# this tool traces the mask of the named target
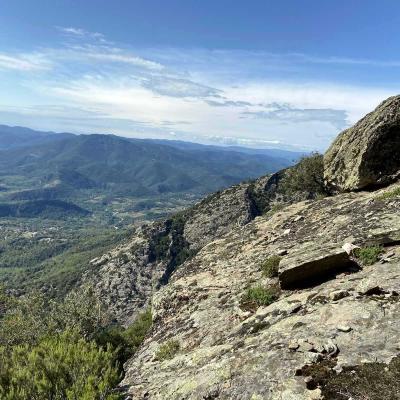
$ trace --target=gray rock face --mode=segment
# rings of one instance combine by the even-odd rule
[[[84,276],[83,283],[91,285],[116,319],[125,325],[129,325],[136,318],[137,314],[149,306],[152,294],[162,284],[167,283],[171,274],[185,260],[213,241],[223,236],[235,228],[243,227],[263,212],[269,211],[274,205],[296,201],[307,198],[308,193],[300,193],[292,199],[288,199],[279,193],[279,183],[283,175],[282,171],[270,176],[262,177],[252,182],[243,183],[211,195],[178,215],[137,228],[129,243],[120,246],[99,258],[91,261],[91,266]]]
[[[337,137],[324,156],[324,177],[329,187],[334,191],[347,191],[358,190],[369,187],[385,185],[394,181],[400,174],[400,96],[394,96],[381,103],[375,110],[364,117],[352,127],[344,131]]]
[[[137,229],[129,243],[117,247],[100,258],[91,261],[91,265],[83,278],[84,284],[90,284],[109,311],[118,321],[128,325],[134,320],[137,314],[148,307],[154,287],[165,271],[165,264],[154,262],[151,258],[151,238],[162,232],[165,227],[161,224],[155,224]]]
[[[116,248],[100,258],[91,261],[91,267],[85,275],[83,281],[93,286],[98,295],[116,318],[125,325],[129,325],[135,318],[137,314],[149,306],[153,291],[158,288],[161,282],[165,284],[168,280],[169,276],[178,266],[180,261],[189,254],[193,254],[209,243],[224,235],[234,228],[243,226],[255,218],[259,212],[255,204],[254,195],[262,196],[264,192],[268,192],[268,199],[274,198],[275,186],[269,184],[269,177],[262,177],[255,184],[247,183],[240,184],[209,196],[183,213],[178,218],[174,217],[138,228],[127,244]],[[256,186],[254,190],[249,189]]]
[[[351,261],[346,251],[339,246],[334,244],[318,248],[315,243],[307,243],[302,246],[300,245],[280,262],[279,267],[279,279],[281,287],[285,289],[297,287],[307,284],[311,280],[341,271],[351,266]]]
[[[255,215],[251,205],[251,200],[248,195],[248,184],[241,184],[212,195],[200,202],[189,210],[187,219],[184,229],[184,234],[185,238],[193,249],[200,249],[205,245],[228,232],[235,226],[242,226],[254,219]]]
[[[320,390],[309,390],[310,378],[295,375],[307,364],[317,364],[326,360],[334,361],[336,370],[369,362],[389,362],[399,351],[400,309],[400,248],[396,239],[400,232],[400,195],[383,200],[381,193],[395,188],[390,187],[382,191],[342,194],[331,198],[301,202],[287,207],[271,216],[262,216],[243,226],[238,226],[222,237],[204,246],[195,257],[187,261],[174,272],[168,284],[153,294],[153,328],[139,351],[126,365],[126,376],[121,385],[125,387],[131,399],[170,400],[198,400],[205,399],[238,400],[305,400],[320,397]],[[262,277],[261,264],[272,255],[281,253],[283,265],[297,265],[296,273],[302,282],[306,279],[300,268],[310,262],[319,262],[330,255],[341,254],[343,243],[353,243],[357,245],[384,243],[388,261],[374,264],[352,273],[346,271],[335,276],[328,275],[310,287],[283,291],[277,301],[250,312],[241,308],[241,299],[249,286],[269,286],[278,283],[279,279]],[[181,348],[172,360],[156,360],[155,354],[161,345],[169,340],[178,340]]]

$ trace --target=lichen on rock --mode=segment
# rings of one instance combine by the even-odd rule
[[[394,182],[400,175],[400,96],[393,96],[384,101],[372,112],[367,115],[352,127],[344,131],[337,137],[324,156],[324,175],[328,186],[334,191],[345,191],[358,190],[385,185]]]

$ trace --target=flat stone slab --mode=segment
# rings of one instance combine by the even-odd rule
[[[279,278],[282,289],[286,289],[300,287],[304,287],[315,280],[321,279],[334,273],[343,270],[352,263],[346,251],[338,245],[327,247],[319,247],[312,243],[308,243],[299,248],[293,253],[286,256],[282,259],[279,265]]]

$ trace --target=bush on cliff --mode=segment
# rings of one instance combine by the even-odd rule
[[[6,400],[56,399],[75,400],[115,400],[121,398],[113,390],[120,378],[118,366],[115,362],[115,355],[110,346],[106,349],[99,348],[95,342],[83,339],[77,331],[68,330],[61,334],[44,339],[32,347],[27,344],[15,346],[10,348],[0,347],[0,398]]]
[[[138,315],[134,323],[125,329],[119,325],[115,324],[105,328],[96,335],[95,339],[96,343],[105,348],[110,344],[116,352],[118,361],[121,365],[126,361],[137,351],[151,327],[152,321],[152,315],[150,310],[148,310]]]
[[[180,348],[180,343],[176,340],[169,340],[161,345],[155,355],[156,360],[160,361],[172,359],[178,352]]]
[[[278,276],[278,272],[279,264],[281,260],[281,257],[276,255],[272,255],[274,256],[269,257],[262,263],[261,268],[263,275],[269,278],[277,277]]]
[[[324,184],[323,167],[323,156],[318,153],[312,153],[310,156],[304,157],[293,167],[287,169],[283,178],[280,184],[280,190],[285,194],[289,196],[299,192],[308,193],[308,198],[317,198],[328,194]]]
[[[266,287],[259,285],[258,286],[250,287],[248,288],[242,297],[241,302],[241,308],[247,311],[255,311],[258,307],[263,306],[267,306],[271,304],[278,299],[279,295],[279,287],[274,285]]]

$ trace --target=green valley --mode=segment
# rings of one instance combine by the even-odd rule
[[[276,150],[262,150],[209,146],[185,142],[161,140],[129,139],[111,135],[79,135],[39,132],[25,128],[0,126],[0,281],[19,293],[31,288],[37,288],[59,296],[67,292],[75,283],[89,264],[90,260],[106,252],[111,247],[127,238],[135,227],[146,221],[158,219],[190,206],[208,193],[227,187],[233,184],[284,168],[299,158],[300,154]]]

